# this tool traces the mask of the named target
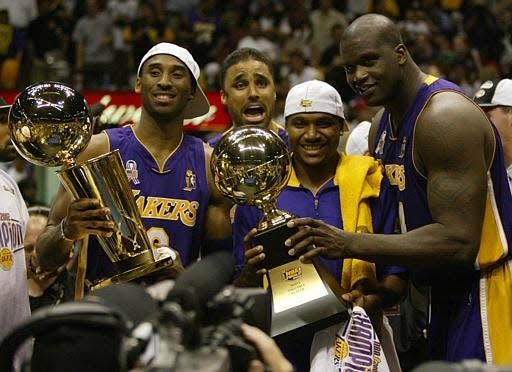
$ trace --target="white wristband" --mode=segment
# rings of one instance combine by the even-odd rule
[[[62,240],[69,242],[74,242],[74,240],[66,237],[64,231],[64,223],[66,219],[65,217],[61,222],[60,225],[60,236]]]

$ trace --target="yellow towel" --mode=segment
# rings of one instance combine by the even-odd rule
[[[368,233],[373,233],[372,221],[369,198],[379,197],[380,188],[380,184],[383,177],[382,169],[377,161],[370,156],[348,155],[344,154],[338,164],[334,178],[334,184],[338,185],[340,196],[340,207],[344,230],[349,232]],[[363,279],[368,279],[376,283],[375,264],[356,259],[344,259],[342,274],[342,287],[348,291],[352,289],[356,283]]]

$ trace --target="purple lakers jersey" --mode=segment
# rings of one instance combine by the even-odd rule
[[[170,247],[178,251],[185,267],[198,258],[203,236],[203,229],[209,195],[205,162],[204,141],[188,135],[184,135],[181,143],[166,161],[161,170],[150,152],[136,137],[131,126],[106,130],[110,144],[110,150],[119,149],[123,164],[148,236],[151,242]],[[86,279],[93,281],[111,275],[113,271],[112,265],[97,243],[89,245],[87,271]]]
[[[412,273],[414,278],[431,286],[431,317],[429,331],[432,349],[431,357],[454,361],[471,358],[485,359],[483,330],[486,326],[487,315],[480,311],[480,305],[485,299],[477,300],[482,294],[481,288],[482,284],[481,274],[478,270],[488,267],[507,258],[509,244],[512,240],[512,198],[509,192],[500,141],[497,139],[493,161],[488,173],[488,181],[489,189],[480,247],[474,272],[464,273],[453,273],[430,271]],[[443,91],[462,92],[459,87],[448,81],[428,76],[401,121],[397,133],[393,133],[387,109],[382,116],[372,146],[375,158],[381,161],[384,167],[386,176],[382,183],[382,197],[387,198],[398,205],[398,212],[402,233],[433,223],[432,217],[429,210],[427,196],[427,180],[416,168],[413,161],[413,139],[416,123],[423,109],[434,94]]]

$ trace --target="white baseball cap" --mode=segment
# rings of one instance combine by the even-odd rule
[[[345,129],[348,129],[345,121],[343,103],[339,94],[334,87],[325,82],[317,80],[312,80],[296,85],[290,89],[286,98],[284,113],[285,118],[291,115],[299,113],[328,113],[343,119]]]
[[[137,72],[137,76],[140,75],[143,65],[148,59],[156,55],[160,55],[161,54],[173,56],[177,58],[182,62],[183,62],[194,77],[196,81],[196,87],[193,99],[189,101],[184,111],[184,119],[189,119],[204,115],[208,113],[210,106],[206,97],[199,84],[197,83],[200,75],[200,68],[188,50],[177,45],[170,43],[162,42],[152,47],[141,59]]]
[[[365,155],[367,152],[369,147],[368,142],[368,136],[371,125],[370,121],[362,121],[351,131],[348,137],[345,147],[345,153],[348,155]]]
[[[512,79],[503,79],[496,83],[490,80],[484,82],[475,94],[474,100],[478,105],[482,107],[505,106],[512,106]]]

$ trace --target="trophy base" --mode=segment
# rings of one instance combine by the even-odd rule
[[[263,245],[265,254],[265,258],[259,267],[267,270],[267,279],[272,296],[271,336],[280,338],[297,337],[301,334],[322,329],[348,318],[348,312],[341,298],[343,290],[340,285],[328,270],[324,267],[319,259],[314,259],[309,263],[303,263],[296,257],[290,256],[284,242],[299,229],[289,228],[286,224],[291,217],[278,224],[260,231],[253,237],[253,245]]]
[[[265,257],[264,261],[258,266],[258,269],[264,268],[268,270],[282,265],[294,260],[294,258],[288,254],[288,249],[284,244],[286,240],[298,230],[297,228],[289,228],[287,225],[288,220],[287,220],[277,225],[271,227],[263,230],[255,235],[252,240],[254,246],[261,245],[264,247]]]
[[[139,266],[108,278],[102,280],[98,282],[93,284],[88,290],[92,291],[108,286],[112,284],[121,283],[131,281],[140,277],[156,272],[172,265],[174,261],[172,257],[167,257],[160,260]]]
[[[295,260],[269,270],[267,275],[272,295],[272,308],[271,337],[286,338],[288,333],[294,332],[290,337],[297,338],[299,334],[319,330],[348,318],[348,311],[341,300],[342,288],[317,259],[314,263],[304,263],[299,260]]]

